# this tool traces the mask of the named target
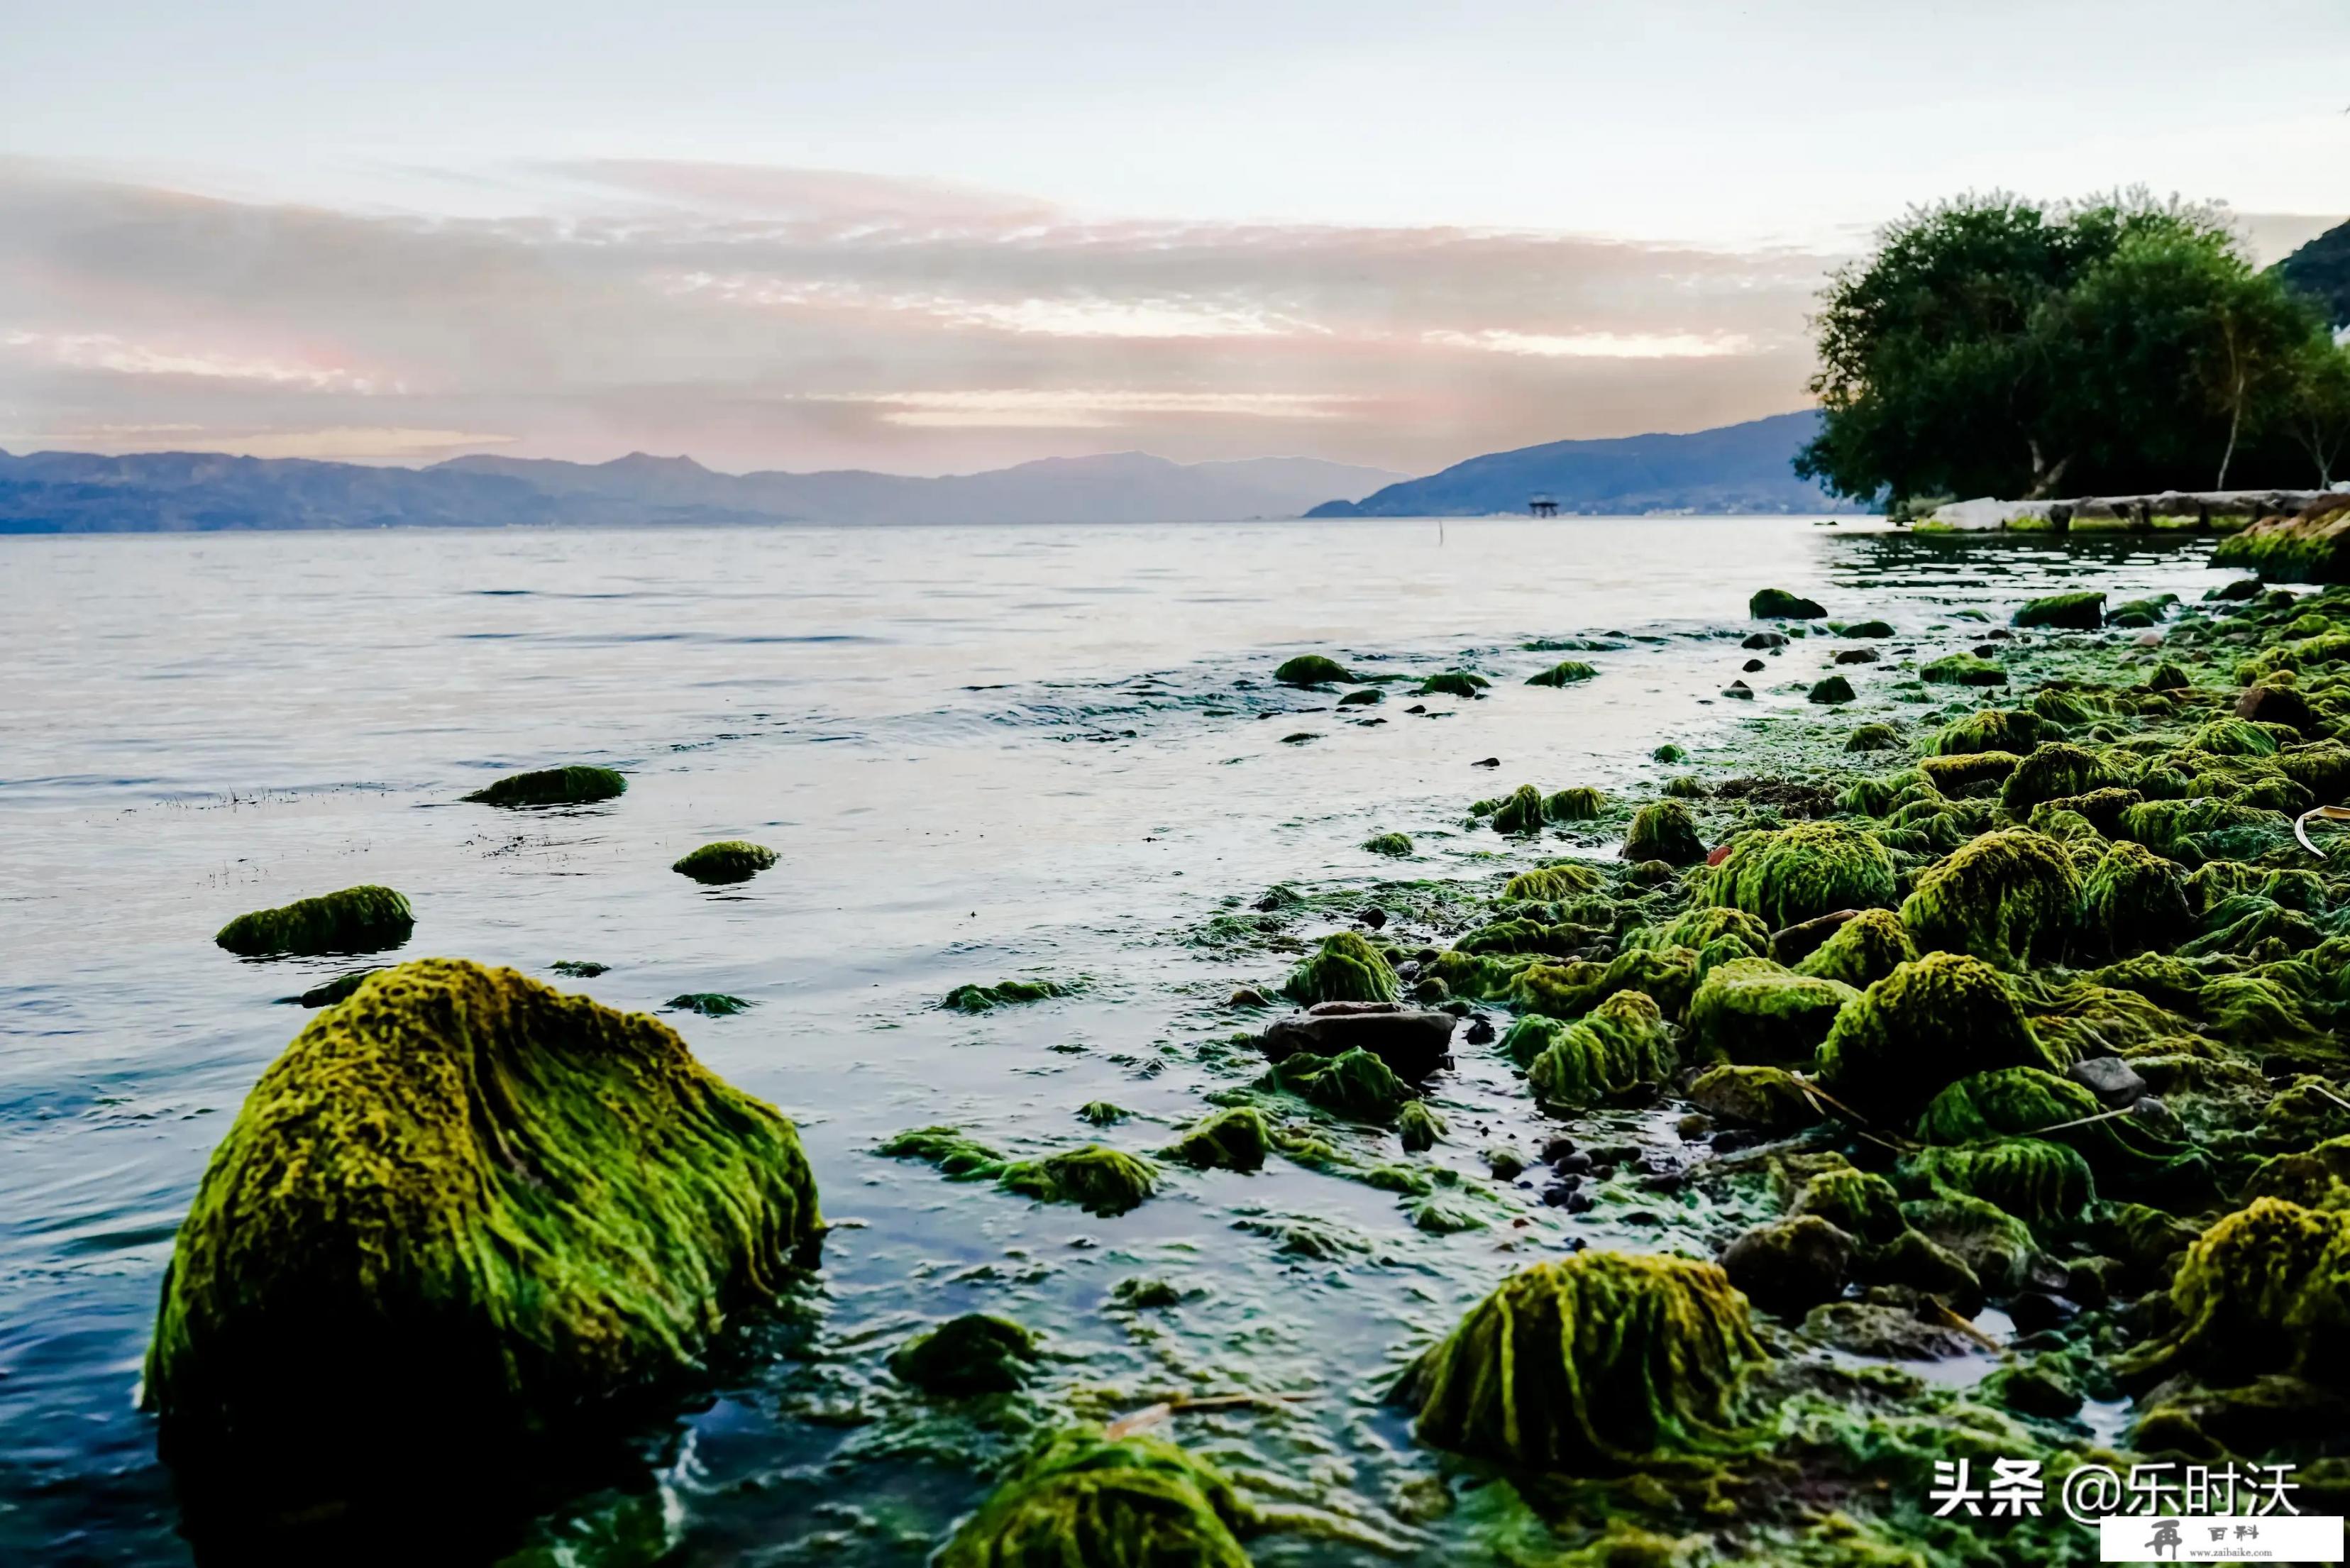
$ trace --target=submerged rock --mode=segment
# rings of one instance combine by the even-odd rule
[[[381,971],[378,969],[368,969],[340,975],[305,991],[296,997],[279,1000],[291,1001],[307,1009],[315,1009],[334,1004],[347,999],[370,976]]]
[[[1361,846],[1365,851],[1391,857],[1408,857],[1415,852],[1412,839],[1405,834],[1390,832],[1375,835],[1364,842]]]
[[[1080,987],[1074,981],[1010,980],[991,985],[967,984],[951,990],[940,1004],[946,1009],[971,1014],[983,1013],[1003,1006],[1017,1005],[1074,994]]]
[[[1402,1146],[1408,1152],[1424,1152],[1443,1137],[1448,1129],[1445,1121],[1425,1101],[1417,1099],[1406,1103],[1397,1113],[1396,1128]]]
[[[1162,1158],[1197,1168],[1220,1168],[1249,1173],[1263,1168],[1272,1137],[1261,1112],[1252,1106],[1238,1106],[1214,1113],[1192,1126],[1172,1145],[1160,1151]]]
[[[1746,1303],[1718,1266],[1679,1258],[1589,1251],[1521,1270],[1472,1309],[1448,1338],[1421,1355],[1399,1383],[1394,1396],[1414,1412],[1419,1441],[1528,1471],[1585,1474],[1728,1449],[1739,1442],[1737,1398],[1745,1374],[1767,1359],[1750,1326]]]
[[[749,1001],[728,993],[713,992],[688,992],[672,997],[664,1005],[672,1010],[691,1012],[708,1018],[722,1018],[734,1015],[748,1010],[754,1004]]]
[[[1357,678],[1345,666],[1323,655],[1299,655],[1285,660],[1276,668],[1273,678],[1280,683],[1295,686],[1306,686],[1353,682]]]
[[[143,1386],[169,1454],[334,1499],[442,1469],[456,1456],[502,1459],[512,1440],[559,1433],[627,1392],[692,1376],[730,1310],[776,1293],[796,1250],[820,1232],[815,1185],[792,1123],[706,1072],[665,1024],[562,993],[512,971],[433,958],[383,971],[308,1025],[264,1074],[207,1167],[167,1270]]]
[[[934,1560],[939,1568],[1249,1568],[1250,1559],[1234,1532],[1248,1529],[1252,1518],[1221,1470],[1173,1445],[1144,1435],[1110,1439],[1098,1428],[1084,1427],[1056,1434],[1030,1454],[958,1530]]]
[[[889,1371],[901,1382],[927,1393],[954,1397],[1013,1392],[1025,1386],[1037,1354],[1035,1336],[1022,1325],[1003,1317],[971,1313],[951,1320],[904,1343],[888,1357]]]
[[[1274,1020],[1258,1039],[1261,1050],[1277,1062],[1301,1052],[1333,1057],[1352,1050],[1368,1051],[1399,1076],[1418,1082],[1448,1064],[1456,1019],[1449,1012],[1393,1003],[1341,1002],[1320,1003],[1301,1013]]]
[[[1482,678],[1465,671],[1453,670],[1440,672],[1426,678],[1416,693],[1420,696],[1447,695],[1464,700],[1478,699],[1490,683]]]
[[[1101,1145],[1091,1144],[1055,1154],[1004,1166],[997,1178],[1002,1187],[1040,1201],[1074,1204],[1097,1216],[1115,1217],[1136,1208],[1154,1193],[1158,1172],[1149,1161]]]
[[[216,932],[215,944],[241,958],[375,951],[396,947],[408,940],[415,920],[408,899],[397,891],[381,886],[364,885],[237,917]]]
[[[504,777],[463,797],[465,801],[504,807],[591,804],[622,795],[628,787],[625,776],[608,768],[576,764],[552,769],[532,771]]]
[[[2029,600],[2016,611],[2012,623],[2020,628],[2043,627],[2071,629],[2097,629],[2103,623],[2106,594],[2102,591],[2082,591],[2059,594]]]
[[[1594,679],[1598,672],[1588,664],[1574,660],[1565,660],[1528,679],[1525,684],[1544,687],[1559,688]]]
[[[1412,1097],[1408,1087],[1376,1054],[1354,1048],[1332,1058],[1301,1051],[1274,1064],[1268,1077],[1270,1086],[1291,1093],[1320,1107],[1354,1119],[1383,1124],[1393,1121],[1403,1105]]]
[[[766,846],[739,840],[729,840],[708,843],[691,851],[672,864],[671,870],[705,884],[727,884],[746,880],[776,864],[778,854]]]

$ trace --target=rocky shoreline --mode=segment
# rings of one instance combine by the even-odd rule
[[[1509,849],[1513,868],[1485,883],[1430,885],[1428,910],[1359,909],[1289,970],[1233,994],[1229,1084],[1149,1154],[1087,1142],[1014,1160],[948,1126],[909,1130],[875,1152],[1116,1221],[1187,1170],[1256,1171],[1275,1159],[1393,1196],[1430,1236],[1524,1225],[1506,1194],[1621,1229],[1666,1210],[1643,1253],[1581,1243],[1516,1270],[1386,1391],[1443,1471],[1431,1519],[1502,1481],[1544,1527],[1551,1563],[2094,1561],[2095,1535],[2063,1517],[1937,1520],[1926,1498],[1939,1461],[2038,1460],[2052,1489],[2077,1464],[2150,1459],[2300,1464],[2304,1512],[2350,1500],[2350,1376],[2336,1345],[2350,1308],[2350,1065],[2335,1033],[2350,1012],[2350,877],[2295,841],[2294,818],[2350,792],[2350,591],[2300,596],[2245,582],[2199,604],[2067,595],[2019,607],[2009,628],[1952,618],[1905,636],[1864,607],[1759,594],[1749,652],[1825,640],[1843,672],[1739,741],[1737,773],[1686,763],[1647,800],[1553,779],[1468,805],[1463,826]],[[431,959],[370,973],[331,1000],[257,1086],[207,1174],[167,1278],[145,1391],[182,1472],[219,1471],[233,1452],[300,1456],[309,1507],[451,1433],[491,1458],[655,1390],[693,1386],[719,1325],[775,1298],[820,1231],[815,1184],[789,1123],[708,1075],[668,1029],[501,971]],[[1276,1508],[1167,1431],[1173,1407],[1125,1420],[1053,1423],[942,1549],[947,1563],[1246,1563],[1251,1537],[1301,1534],[1363,1545],[1341,1508]],[[1030,1382],[1040,1353],[1019,1323],[975,1314],[925,1330],[889,1356],[898,1381],[939,1400],[1003,1397]],[[1430,1154],[1477,1137],[1430,1101],[1463,1054],[1495,1054],[1520,1076],[1540,1146],[1487,1147],[1488,1190]],[[236,929],[274,933],[260,951],[359,949],[396,893],[371,888]],[[944,1005],[972,1012],[1068,995],[1079,980],[961,987]],[[365,1371],[345,1392],[348,1442],[320,1443],[307,1397],[334,1366]],[[1576,1137],[1592,1116],[1635,1109],[1671,1128],[1669,1148]],[[1269,955],[1300,895],[1274,890],[1232,950]],[[729,840],[701,853],[728,879],[765,870],[773,852]],[[1358,683],[1336,660],[1303,659],[1276,679],[1333,691]],[[1917,1367],[1973,1356],[1993,1363],[1963,1386],[1919,1377]],[[1485,676],[1440,671],[1420,691],[1474,701]]]

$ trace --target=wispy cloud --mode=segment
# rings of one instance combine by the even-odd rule
[[[1803,320],[1832,256],[1798,250],[1719,251],[1547,233],[1111,220],[1074,215],[1018,197],[824,171],[650,163],[562,164],[569,213],[459,222],[234,202],[0,164],[0,423],[39,439],[77,431],[173,426],[179,444],[406,461],[502,441],[514,452],[598,458],[632,448],[690,452],[721,466],[969,468],[1052,453],[1142,446],[1184,459],[1297,452],[1420,471],[1484,450],[1560,438],[1699,427],[1799,407],[1810,362]]]

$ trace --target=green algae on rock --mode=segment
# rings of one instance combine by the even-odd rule
[[[1823,1118],[1798,1077],[1783,1068],[1723,1063],[1705,1070],[1690,1082],[1686,1094],[1692,1106],[1719,1120],[1752,1127],[1770,1132],[1785,1132],[1814,1124]]]
[[[1465,700],[1477,699],[1490,683],[1482,678],[1469,672],[1453,670],[1439,672],[1425,678],[1417,691],[1419,696],[1447,695]]]
[[[2132,841],[2111,843],[2089,874],[2084,887],[2080,929],[2084,941],[2118,956],[2173,947],[2194,930],[2196,920],[2187,895],[2187,875],[2181,867]]]
[[[898,1135],[879,1145],[876,1152],[886,1158],[918,1159],[932,1165],[950,1180],[992,1179],[1001,1174],[1009,1162],[994,1148],[972,1138],[957,1127],[941,1125],[913,1129]]]
[[[2080,877],[2061,845],[2043,835],[2025,830],[2002,830],[1975,837],[1928,869],[1901,908],[1900,916],[1921,949],[1960,951],[2007,968],[2021,968],[2031,958],[2051,952],[2073,934],[2081,896]]]
[[[1544,799],[1545,813],[1552,821],[1561,823],[1590,821],[1598,819],[1607,809],[1607,799],[1602,792],[1591,786],[1571,786],[1556,792]]]
[[[941,1004],[945,1009],[970,1014],[984,1013],[1004,1006],[1017,1005],[1074,994],[1082,987],[1076,981],[1009,980],[991,985],[964,984],[947,992]]]
[[[1083,1427],[1057,1433],[1031,1453],[957,1531],[934,1559],[938,1568],[1247,1568],[1251,1562],[1235,1532],[1247,1531],[1253,1521],[1227,1478],[1211,1463],[1148,1435],[1110,1438],[1099,1428]]]
[[[1897,914],[1887,909],[1866,909],[1839,926],[1823,942],[1794,965],[1796,973],[1835,981],[1863,990],[1919,956],[1917,947]]]
[[[1623,859],[1634,862],[1655,860],[1675,867],[1693,865],[1706,858],[1707,849],[1687,808],[1676,801],[1665,800],[1644,805],[1635,814],[1620,853]]]
[[[2012,623],[2020,628],[2047,628],[2095,630],[2103,624],[2106,594],[2102,591],[2080,591],[2057,594],[2030,600],[2015,612]]]
[[[1503,888],[1503,899],[1557,902],[1598,891],[1604,881],[1597,868],[1579,861],[1553,862],[1513,876]]]
[[[628,788],[625,777],[610,768],[575,764],[505,776],[462,798],[468,802],[506,807],[593,804],[622,795]]]
[[[1816,1216],[1857,1239],[1876,1244],[1890,1243],[1906,1229],[1897,1189],[1882,1176],[1840,1164],[1810,1176],[1793,1194],[1789,1206],[1791,1216]]]
[[[1900,967],[1863,992],[1838,1014],[1817,1054],[1818,1071],[1830,1091],[1862,1113],[1891,1124],[1917,1115],[1943,1087],[1959,1079],[2003,1067],[2029,1066],[2051,1069],[2060,1066],[2033,1036],[2021,1011],[1991,966],[1961,953],[1936,952]]]
[[[1983,709],[1947,725],[1929,739],[1927,749],[1930,754],[1945,756],[1990,752],[2022,754],[2036,746],[2042,737],[2042,720],[2032,711],[1995,709]]]
[[[1035,1159],[1004,1165],[997,1179],[1004,1189],[1041,1201],[1073,1204],[1098,1216],[1115,1217],[1136,1208],[1154,1193],[1158,1172],[1149,1161],[1096,1143]]]
[[[2182,1370],[2224,1383],[2273,1371],[2291,1374],[2335,1390],[2350,1390],[2350,1211],[2309,1210],[2276,1198],[2262,1198],[2211,1226],[2189,1248],[2169,1293],[2176,1324],[2158,1340],[2123,1358],[2124,1374],[2140,1386]]]
[[[1379,1057],[1364,1049],[1352,1049],[1331,1057],[1300,1050],[1273,1066],[1267,1077],[1268,1085],[1292,1094],[1344,1117],[1382,1124],[1393,1121],[1403,1105],[1412,1098],[1409,1089]]]
[[[2012,814],[2022,817],[2037,804],[2126,786],[2133,781],[2109,765],[2104,758],[2087,750],[2062,742],[2049,742],[2037,746],[2016,764],[2001,790],[2002,805]]]
[[[724,992],[687,992],[672,997],[663,1005],[671,1010],[689,1012],[713,1019],[735,1015],[750,1009],[754,1004],[744,999]]]
[[[1161,1151],[1162,1158],[1197,1168],[1221,1168],[1250,1173],[1262,1168],[1272,1137],[1261,1112],[1252,1106],[1237,1106],[1213,1113],[1187,1130],[1176,1142]]]
[[[1515,789],[1492,815],[1491,825],[1496,832],[1516,836],[1530,836],[1539,834],[1547,823],[1545,803],[1541,792],[1533,784],[1522,784]]]
[[[2056,1224],[2074,1220],[2097,1199],[2094,1176],[2085,1159],[2075,1150],[2061,1144],[2029,1138],[2013,1138],[1989,1143],[1930,1147],[1905,1156],[1896,1170],[1897,1182],[1915,1198],[1956,1193],[1984,1199],[2031,1225]]]
[[[1284,685],[1302,686],[1353,682],[1357,678],[1345,666],[1323,655],[1299,655],[1287,659],[1276,668],[1273,679]]]
[[[1367,852],[1391,857],[1407,857],[1414,854],[1414,843],[1409,836],[1396,832],[1376,834],[1363,842],[1361,847]]]
[[[773,867],[779,857],[772,848],[741,840],[725,840],[706,844],[688,853],[671,865],[671,870],[705,884],[727,884],[748,880],[759,872]]]
[[[977,1313],[962,1315],[911,1338],[890,1354],[887,1362],[890,1373],[901,1382],[930,1394],[955,1397],[1014,1392],[1025,1386],[1037,1355],[1035,1336],[1023,1325],[1003,1317]]]
[[[1669,1256],[1636,1256],[1594,1250],[1533,1265],[1513,1275],[1472,1310],[1443,1342],[1423,1354],[1399,1381],[1394,1396],[1414,1412],[1419,1441],[1528,1471],[1584,1475],[1653,1466],[1732,1450],[1742,1444],[1738,1396],[1746,1375],[1768,1358],[1750,1326],[1746,1303],[1717,1265]]]
[[[218,946],[242,958],[376,951],[401,945],[412,932],[414,919],[408,898],[390,888],[364,885],[237,917],[221,929],[213,940]]]
[[[1866,830],[1834,821],[1798,823],[1781,829],[1742,835],[1731,840],[1726,854],[1707,874],[1703,890],[1707,901],[1742,909],[1776,929],[1846,909],[1891,906],[1897,894],[1894,860],[1880,841]]]
[[[1444,1120],[1424,1100],[1413,1099],[1402,1106],[1397,1113],[1396,1129],[1402,1146],[1407,1152],[1424,1152],[1443,1137],[1448,1129]]]
[[[293,1002],[307,1009],[317,1009],[345,1001],[371,975],[380,972],[380,969],[371,968],[340,975],[305,991],[296,997],[278,1000]]]
[[[730,1312],[782,1290],[796,1251],[821,1232],[814,1180],[792,1123],[709,1074],[666,1025],[558,992],[512,971],[433,958],[383,971],[313,1021],[264,1074],[207,1167],[167,1268],[143,1387],[171,1449],[194,1453],[250,1445],[347,1488],[377,1459],[404,1472],[444,1439],[480,1444],[557,1430],[620,1395],[691,1376]]]
[[[1814,619],[1825,618],[1826,610],[1815,601],[1783,589],[1773,587],[1758,590],[1750,597],[1749,613],[1752,618]]]
[[[1657,1003],[1643,992],[1628,990],[1615,992],[1573,1023],[1555,1024],[1542,1046],[1526,1063],[1529,1085],[1538,1101],[1549,1106],[1579,1106],[1629,1091],[1638,1085],[1660,1083],[1672,1075],[1679,1060]]]
[[[1527,679],[1525,685],[1559,688],[1596,679],[1597,671],[1588,664],[1575,660],[1564,660]]]
[[[1919,678],[1926,682],[1977,686],[2005,685],[2008,680],[2007,672],[2002,666],[1970,653],[1954,653],[1930,661],[1919,668]]]
[[[1344,930],[1325,937],[1315,952],[1300,963],[1292,972],[1282,990],[1292,1000],[1307,1008],[1326,1002],[1396,1002],[1400,992],[1400,982],[1384,955],[1357,932]]]
[[[1842,1009],[1861,993],[1853,987],[1832,979],[1804,976],[1763,958],[1740,958],[1715,966],[1699,984],[1686,1009],[1685,1026],[1699,1059],[1762,1065],[1807,1065]]]
[[[1871,753],[1891,750],[1899,743],[1899,732],[1891,723],[1871,722],[1856,726],[1847,738],[1845,750],[1854,753]]]

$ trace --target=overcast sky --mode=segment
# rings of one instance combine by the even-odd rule
[[[1825,273],[1910,202],[1992,186],[2054,197],[2129,183],[2230,204],[2263,260],[2350,213],[2350,5],[2340,0],[2241,4],[864,4],[668,7],[579,0],[348,7],[250,0],[213,5],[0,4],[0,447],[180,447],[421,462],[471,450],[600,460],[632,449],[691,452],[715,466],[960,471],[1040,455],[1143,448],[1183,460],[1300,452],[1414,471],[1537,440],[1700,428],[1804,405],[1804,315]]]

